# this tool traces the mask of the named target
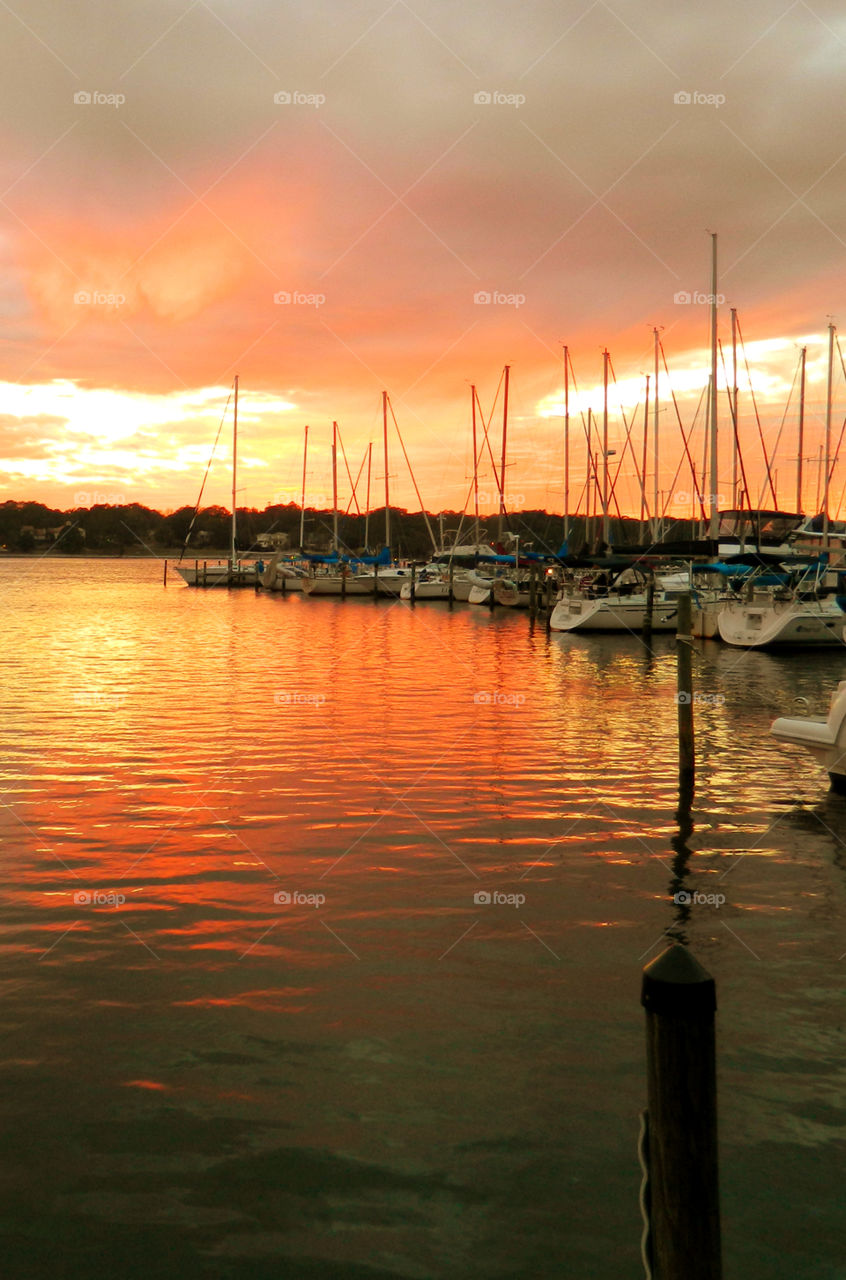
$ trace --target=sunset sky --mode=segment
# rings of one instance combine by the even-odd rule
[[[828,318],[846,325],[846,16],[836,0],[682,6],[661,0],[449,5],[440,0],[298,5],[258,0],[55,5],[14,0],[0,9],[5,68],[2,84],[2,405],[0,409],[0,498],[37,499],[64,509],[94,501],[138,502],[164,510],[194,501],[235,371],[241,376],[239,505],[299,499],[304,424],[310,425],[309,499],[329,496],[331,424],[337,418],[354,475],[373,440],[373,506],[382,502],[381,391],[387,389],[427,508],[462,508],[471,481],[470,383],[489,412],[504,364],[511,365],[508,489],[515,505],[563,509],[562,344],[568,344],[581,393],[572,406],[601,412],[602,350],[609,348],[620,389],[613,393],[610,446],[622,452],[621,398],[630,421],[652,367],[652,329],[659,326],[686,430],[690,429],[708,372],[708,306],[675,298],[709,292],[710,231],[719,235],[720,334],[729,360],[730,307],[737,307],[764,434],[784,507],[795,503],[796,391],[785,416],[801,345],[808,346],[807,457],[816,459],[823,441]],[[659,489],[670,513],[685,516],[689,475],[676,475],[680,435],[664,381]],[[754,500],[760,500],[764,471],[747,375],[741,370],[741,425]],[[230,438],[227,426],[205,500],[228,504]],[[394,435],[389,470],[396,505],[418,505]],[[585,483],[585,434],[574,415],[571,507]],[[834,442],[846,412],[846,387],[836,368]],[[622,478],[618,494],[628,510],[640,510],[635,481]],[[804,505],[815,507],[818,466],[808,461]],[[728,470],[728,413],[721,390],[723,474]],[[701,410],[691,448],[701,464],[704,423]],[[831,514],[838,510],[845,476],[837,467]],[[479,483],[496,507],[489,464]],[[501,398],[491,428],[498,457]],[[640,453],[642,406],[631,437]]]

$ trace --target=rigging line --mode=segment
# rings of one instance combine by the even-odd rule
[[[661,352],[663,365],[669,387],[670,393],[683,443],[684,452],[690,468],[694,491],[695,495],[699,502],[702,521],[707,519],[703,496],[696,473],[696,469],[690,451],[688,441],[689,437],[685,436],[683,425],[674,389],[670,377],[663,341],[659,338],[659,348]],[[692,435],[702,402],[702,396],[699,403],[691,430]],[[676,472],[673,483],[678,477],[681,468],[680,465]],[[666,503],[661,518],[666,514]]]
[[[799,365],[797,365],[782,418],[778,431],[773,449],[772,461],[775,462],[777,455],[780,442],[785,424],[792,400],[794,390],[799,373]],[[759,507],[763,504],[764,486],[762,486],[758,501]]]
[[[367,451],[366,449],[356,476],[356,480],[352,486],[352,490],[349,502],[344,515],[349,515],[351,504],[355,500],[357,487],[361,477],[367,457]],[[357,509],[357,513],[360,517],[361,512],[356,502]],[[343,444],[342,449],[343,452]]]
[[[488,453],[492,467],[494,480],[498,493],[501,493],[501,487],[494,457],[492,451],[488,431],[488,427],[494,412],[496,400],[486,423],[479,396],[476,390],[476,401],[480,412],[483,435],[483,441],[478,453],[481,457],[483,447],[487,446]]]
[[[211,452],[192,517],[183,543],[177,563],[181,563],[195,522],[198,514],[205,486],[212,464],[215,452],[233,393],[231,389],[225,406]]]
[[[341,450],[351,490],[351,502],[355,503],[356,513],[359,517],[361,513],[357,499],[354,485],[352,479],[351,473],[343,443],[340,427],[338,425],[337,430],[338,440],[341,446]],[[347,514],[349,511],[349,505],[348,503]]]
[[[740,341],[750,394],[754,410],[758,432],[766,469],[767,479],[775,508],[778,509],[778,501],[773,482],[770,461],[767,451],[756,400],[751,378],[751,374],[740,324],[739,316],[736,316],[737,331]]]
[[[738,418],[733,398],[729,391],[728,379],[723,348],[720,340],[719,347],[731,418],[733,429],[734,443],[738,461],[743,488],[743,492],[746,496],[748,505],[749,491],[742,448],[740,443]],[[736,501],[736,495],[732,493],[732,506]]]
[[[679,459],[661,515],[662,520],[666,517],[671,495],[676,491],[675,487],[680,475],[685,459],[683,454]],[[706,384],[702,389],[692,422],[690,437],[694,433],[708,388]],[[703,513],[701,519],[705,518],[701,495],[695,473],[693,479],[695,491],[694,495],[700,502],[700,509]],[[695,514],[684,518],[696,520]],[[690,456],[688,453],[688,461]],[[684,435],[682,430],[683,440]]]
[[[645,483],[638,464],[638,460],[631,441],[631,437],[634,430],[639,406],[636,406],[631,424],[628,423],[623,405],[620,403],[619,408],[626,431],[626,439],[622,453],[616,469],[614,478],[612,482],[612,493],[615,488],[621,471],[627,450],[631,452],[637,478],[641,490],[641,494],[645,501]],[[617,381],[612,359],[609,354],[609,364],[614,385],[617,388]]]
[[[404,443],[393,408],[390,396],[387,396],[387,404],[390,409],[393,421],[414,488],[434,550],[437,550],[437,544],[429,521],[427,512],[422,500],[417,484],[405,447]]]

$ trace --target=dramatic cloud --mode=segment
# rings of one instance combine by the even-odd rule
[[[753,377],[765,440],[778,441],[783,479],[797,453],[791,425],[781,427],[798,351],[809,333],[809,450],[819,449],[827,323],[846,285],[846,211],[843,207],[846,21],[836,5],[715,4],[692,12],[660,1],[452,5],[437,0],[356,6],[207,2],[109,6],[86,3],[63,9],[35,0],[0,11],[7,74],[0,88],[3,125],[0,310],[5,329],[0,378],[27,389],[60,385],[77,401],[73,412],[21,436],[25,413],[6,402],[9,461],[6,495],[42,497],[58,477],[45,439],[63,455],[67,432],[91,426],[89,465],[162,506],[190,500],[234,371],[243,375],[248,498],[260,504],[294,483],[305,422],[324,449],[335,417],[357,461],[381,432],[380,395],[388,388],[427,505],[460,506],[470,472],[469,382],[490,405],[504,363],[512,364],[511,488],[561,507],[560,408],[564,342],[587,391],[579,403],[598,412],[603,348],[610,348],[630,413],[652,366],[652,329],[660,326],[689,430],[707,375],[707,307],[695,299],[709,291],[709,231],[719,232],[721,336],[728,360],[731,307],[755,349]],[[741,396],[741,431],[757,476],[763,464],[751,396]],[[672,485],[681,439],[667,416],[664,491]],[[415,503],[404,466],[395,468],[398,501]],[[113,395],[112,420],[100,413],[94,393]],[[616,408],[612,434],[622,446],[627,427]],[[115,451],[115,421],[130,424],[125,440]],[[843,380],[838,369],[836,430],[842,418]],[[634,479],[626,501],[639,505]]]

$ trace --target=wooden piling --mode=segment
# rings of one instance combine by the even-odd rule
[[[411,568],[410,600],[413,605],[415,598],[416,572],[416,564],[412,563]]]
[[[347,567],[345,564],[341,568],[341,597],[342,601],[346,599]]]
[[[373,593],[374,599],[378,599],[378,563],[374,563],[373,569],[374,575],[374,580]]]
[[[537,612],[537,570],[535,564],[530,567],[529,586],[529,608],[530,620],[534,622]]]
[[[454,559],[450,556],[449,565],[448,588],[448,601],[451,605],[454,600],[454,592],[453,588],[454,580]]]
[[[167,585],[168,563],[166,558],[164,560],[163,584],[166,588]]]
[[[695,750],[693,709],[691,600],[690,593],[679,596],[676,643],[677,651],[677,690],[680,787],[683,793],[692,795],[695,775]]]
[[[672,945],[643,970],[641,1002],[646,1011],[651,1266],[654,1280],[722,1280],[718,1171],[715,1027],[716,996],[714,980],[683,945]]]

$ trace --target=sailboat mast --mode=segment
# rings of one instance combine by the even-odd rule
[[[500,485],[499,484],[500,502],[498,529],[498,541],[501,542],[504,530],[504,522],[506,514],[505,495],[505,477],[506,459],[509,382],[510,366],[506,365],[504,369],[504,393]]]
[[[653,331],[654,339],[654,374],[653,435],[653,518],[654,522],[653,535],[653,540],[657,542],[660,537],[661,530],[659,508],[659,396],[659,331],[656,326]]]
[[[832,396],[833,376],[834,340],[835,328],[834,324],[830,322],[828,327],[829,335],[828,364],[826,407],[823,507],[823,548],[827,550],[830,544],[829,533],[829,517],[830,495]]]
[[[710,521],[709,536],[713,539],[718,538],[719,526],[718,505],[719,501],[718,429],[717,416],[717,234],[712,232],[711,298],[710,334],[711,348],[711,376],[709,400],[710,410],[709,417],[710,439]]]
[[[236,561],[236,534],[237,448],[238,406],[239,375],[236,374],[234,380],[234,413],[233,436],[232,481],[231,545],[230,550],[230,565],[234,568]]]
[[[737,506],[738,445],[739,435],[738,402],[737,360],[737,308],[731,308],[731,331],[733,383],[731,401],[733,425],[732,450],[732,475],[731,506]]]
[[[609,353],[606,348],[603,353],[603,453],[602,494],[602,541],[607,545],[609,541],[608,496],[608,370]]]
[[[332,461],[333,503],[333,543],[332,550],[337,551],[339,547],[338,534],[338,512],[337,489],[337,422],[333,422]]]
[[[474,499],[474,543],[478,547],[480,536],[478,473],[477,434],[476,409],[476,386],[471,384],[472,445],[473,451],[473,477]]]
[[[302,486],[301,517],[300,522],[300,538],[299,543],[301,550],[304,546],[305,520],[306,485],[307,483],[307,458],[308,436],[309,427],[306,425],[304,431],[304,442],[303,463]]]
[[[569,348],[565,344],[564,349],[564,404],[565,408],[564,421],[564,541],[568,546],[570,533],[569,497],[570,481],[569,446]]]
[[[799,402],[798,435],[797,484],[796,513],[803,513],[802,497],[803,481],[804,418],[805,403],[806,359],[807,347],[802,347],[800,354],[800,379]]]
[[[369,525],[370,503],[371,470],[372,454],[372,441],[368,443],[367,465],[367,479],[366,502],[365,527],[365,536],[364,543],[366,548],[369,549]]]
[[[650,375],[646,374],[645,379],[644,432],[643,443],[641,493],[641,525],[645,524],[646,516],[646,486],[648,442],[649,403]]]
[[[390,549],[390,520],[388,458],[387,402],[388,402],[387,392],[383,390],[382,397],[383,419],[383,438],[385,481],[385,544]]]

